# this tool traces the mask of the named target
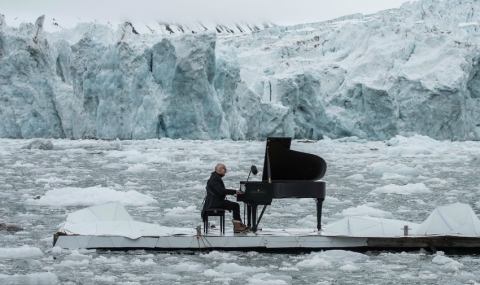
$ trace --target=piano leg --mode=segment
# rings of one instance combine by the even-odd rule
[[[251,217],[252,221],[252,232],[254,232],[254,234],[257,230],[257,220],[256,222],[257,214],[257,209],[258,205],[254,204],[252,204],[251,207],[252,213]]]
[[[259,224],[262,217],[264,213],[267,206],[268,205],[264,205],[264,206],[262,210],[259,218],[258,219],[257,224]]]
[[[252,226],[251,221],[252,213],[252,209],[250,205],[248,203],[247,206],[247,226],[250,227]]]
[[[322,207],[324,199],[325,198],[316,198],[317,216],[317,230],[320,231],[321,231],[321,223]]]

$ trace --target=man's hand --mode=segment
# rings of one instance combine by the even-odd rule
[[[236,190],[236,194],[242,194],[244,193],[240,190]]]

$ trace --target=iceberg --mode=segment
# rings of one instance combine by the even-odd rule
[[[201,26],[177,26],[161,23],[163,33],[139,33],[131,23],[121,23],[115,32],[110,26],[97,23],[80,23],[73,29],[59,29],[55,32],[44,32],[42,16],[34,24],[24,23],[12,28],[0,16],[0,138],[145,139],[158,138],[258,140],[278,136],[317,140],[324,137],[335,138],[355,136],[361,139],[386,140],[397,136],[423,135],[439,140],[480,140],[480,76],[478,65],[480,40],[477,20],[480,15],[480,2],[437,0],[421,0],[369,15],[357,14],[317,23],[288,26],[267,25],[261,28],[252,28],[247,25],[216,28],[202,32]]]

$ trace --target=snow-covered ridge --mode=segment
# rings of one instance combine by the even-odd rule
[[[97,20],[93,23],[107,26],[112,29],[116,29],[121,25],[130,25],[134,34],[158,34],[162,35],[179,34],[194,34],[204,32],[215,32],[219,34],[249,33],[277,26],[275,24],[268,21],[234,22],[215,22],[211,21],[185,22],[153,21],[123,21]],[[89,23],[79,18],[63,17],[61,16],[43,15],[45,18],[43,27],[46,32],[52,33],[59,32],[66,29],[71,29],[80,24]],[[35,20],[21,16],[10,19],[9,25],[13,27],[18,27],[24,23],[29,23]],[[4,17],[2,22],[5,22]]]
[[[276,26],[271,23],[263,23],[259,24],[253,23],[242,23],[222,24],[208,25],[200,23],[186,24],[157,23],[159,27],[158,30],[163,34],[175,34],[196,33],[213,31],[219,34],[249,33],[259,31],[268,28]],[[151,33],[158,33],[157,29],[151,29]]]
[[[290,136],[296,138],[320,139],[326,136],[334,138],[349,136],[379,140],[401,135],[422,134],[438,139],[480,140],[480,76],[478,72],[480,49],[478,25],[480,3],[475,1],[453,0],[422,0],[370,15],[356,14],[329,21],[288,27],[271,26],[252,32],[220,33],[215,29],[202,33],[199,25],[167,25],[185,33],[139,31],[139,25],[126,22],[115,27],[96,23],[86,23],[52,33],[43,32],[43,25],[22,24],[17,28],[9,27],[2,17],[0,28],[0,98],[5,104],[0,105],[0,137],[24,138],[39,137],[126,139],[140,139],[165,137],[196,139],[262,139],[268,136]],[[225,30],[236,28],[225,25]]]

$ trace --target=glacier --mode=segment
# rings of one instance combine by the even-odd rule
[[[44,18],[39,17],[35,23],[22,23],[19,27],[8,26],[4,16],[0,14],[0,138],[137,139],[158,138],[260,140],[270,136],[288,136],[299,139],[338,138],[352,136],[372,140],[385,140],[397,136],[425,135],[438,140],[480,140],[480,74],[479,70],[480,44],[479,36],[480,2],[471,0],[421,0],[416,2],[406,2],[400,7],[369,15],[355,14],[324,22],[287,26],[270,25],[260,29],[228,33],[217,31],[175,33],[171,34],[138,33],[131,23],[120,24],[116,30],[99,23],[80,23],[74,28],[48,32],[43,30]]]

